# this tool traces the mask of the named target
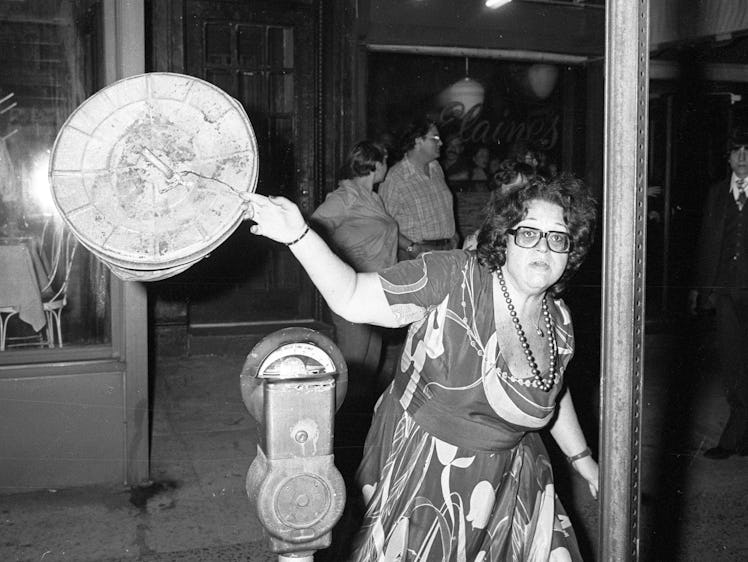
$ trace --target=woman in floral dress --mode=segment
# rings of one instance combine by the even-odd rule
[[[379,400],[358,475],[367,509],[351,560],[454,561],[581,560],[571,524],[555,494],[552,471],[547,453],[537,431],[546,427],[596,497],[599,467],[591,456],[563,376],[575,348],[570,313],[557,295],[580,265],[593,239],[596,206],[581,182],[566,175],[553,180],[533,179],[526,187],[495,200],[479,233],[477,251],[432,252],[374,274],[356,274],[336,258],[319,238],[308,231],[295,205],[284,199],[250,195],[247,215],[255,221],[251,231],[288,244],[333,310],[350,321],[410,327],[396,378]]]

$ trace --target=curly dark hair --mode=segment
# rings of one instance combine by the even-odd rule
[[[535,175],[535,171],[532,166],[523,162],[519,162],[515,160],[505,159],[500,164],[499,169],[495,172],[493,177],[494,187],[498,188],[504,185],[510,184],[517,179],[518,174],[529,180],[531,178]]]
[[[384,163],[387,158],[387,151],[384,146],[377,142],[366,140],[362,140],[355,144],[351,149],[340,171],[340,177],[343,179],[352,179],[359,177],[366,176],[376,169],[376,163]]]
[[[548,291],[555,296],[562,292],[569,280],[581,265],[593,242],[597,216],[597,203],[581,180],[569,174],[562,174],[549,180],[539,176],[532,177],[524,188],[513,191],[501,197],[495,191],[487,205],[486,217],[479,231],[477,239],[477,255],[479,263],[493,272],[503,266],[506,260],[507,230],[512,229],[527,215],[528,206],[532,201],[540,200],[559,205],[563,210],[564,219],[572,240],[567,265],[561,277]]]

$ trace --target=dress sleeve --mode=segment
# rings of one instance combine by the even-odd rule
[[[438,252],[427,252],[415,259],[401,262],[379,273],[380,281],[385,295],[395,316],[402,326],[421,319],[433,308],[444,302],[454,287],[464,280],[467,262],[469,254],[461,250]]]
[[[570,310],[562,299],[554,299],[551,313],[555,320],[558,350],[558,354],[561,364],[562,371],[564,370],[573,357],[575,349],[575,340]]]

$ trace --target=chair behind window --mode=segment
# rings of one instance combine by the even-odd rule
[[[69,229],[60,226],[55,229],[55,233],[52,237],[53,245],[49,258],[51,268],[46,286],[42,288],[43,309],[47,318],[46,330],[47,334],[46,343],[50,348],[55,347],[55,338],[59,347],[63,347],[63,343],[61,319],[62,312],[67,303],[67,292],[74,258],[77,250],[78,242]]]
[[[64,237],[66,230],[64,223],[54,217],[52,217],[45,222],[42,232],[41,241],[41,245],[39,253],[46,272],[46,279],[40,279],[41,289],[43,298],[48,297],[53,295],[52,285],[58,274],[63,256],[64,244]]]

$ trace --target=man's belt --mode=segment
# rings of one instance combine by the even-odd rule
[[[452,238],[442,238],[444,239],[426,240],[419,242],[419,246],[426,248],[430,250],[446,250],[455,248],[454,242]]]

